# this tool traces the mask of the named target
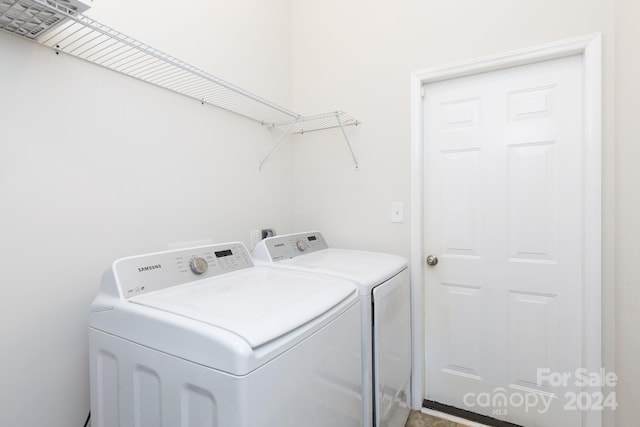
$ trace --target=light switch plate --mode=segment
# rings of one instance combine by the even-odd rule
[[[404,216],[403,212],[404,210],[404,206],[402,202],[392,202],[391,205],[391,222],[394,223],[403,223],[404,221]]]

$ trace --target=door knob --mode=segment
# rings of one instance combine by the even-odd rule
[[[426,261],[427,265],[432,266],[434,266],[438,264],[438,259],[436,256],[432,255],[428,255],[426,258]]]

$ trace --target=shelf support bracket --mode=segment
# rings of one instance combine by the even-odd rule
[[[337,121],[344,137],[346,143],[351,155],[354,165],[355,170],[357,171],[359,170],[359,166],[358,162],[351,145],[350,141],[348,137],[341,119],[340,116],[339,112],[336,112],[335,115]]]
[[[293,127],[299,120],[301,116],[297,116],[292,122],[289,126],[280,136],[276,143],[272,146],[270,150],[260,163],[259,166],[259,170],[262,171],[264,164],[273,153],[281,144],[285,138],[290,132]]]

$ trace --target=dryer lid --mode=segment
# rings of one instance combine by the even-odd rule
[[[368,293],[375,287],[407,268],[408,262],[405,258],[390,254],[357,250],[328,248],[315,252],[273,263],[277,266],[323,274],[335,275],[353,281]]]
[[[185,317],[230,331],[244,339],[254,348],[286,334],[325,313],[351,296],[356,296],[356,287],[346,280],[290,270],[271,269],[264,267],[256,267],[169,288],[131,298],[130,302]]]

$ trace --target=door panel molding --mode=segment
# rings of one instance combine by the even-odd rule
[[[576,55],[582,56],[584,86],[583,109],[584,113],[583,136],[584,161],[583,172],[584,195],[582,201],[585,222],[584,226],[583,279],[584,294],[583,308],[584,368],[596,373],[603,365],[602,356],[602,127],[601,63],[602,59],[601,35],[596,33],[454,64],[417,71],[411,74],[411,155],[412,195],[411,220],[412,337],[413,348],[412,407],[417,410],[422,407],[424,379],[424,352],[423,261],[427,255],[424,251],[424,207],[423,85],[476,74]],[[474,124],[473,108],[467,111],[455,111],[454,117],[457,126]],[[589,427],[602,427],[602,413],[588,411],[583,421],[583,425]],[[529,114],[541,114],[542,99],[521,99],[530,106]],[[526,108],[516,106],[514,112],[527,112]]]

